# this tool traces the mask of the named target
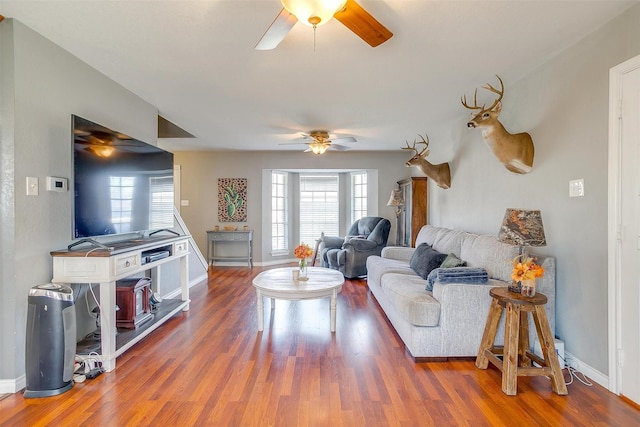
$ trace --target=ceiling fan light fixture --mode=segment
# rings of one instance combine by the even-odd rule
[[[103,158],[107,158],[111,156],[115,150],[114,147],[106,145],[92,145],[88,147],[88,148],[98,156]]]
[[[324,24],[330,20],[335,13],[343,9],[347,0],[281,0],[282,5],[287,11],[296,16],[299,21],[308,26],[315,27]]]
[[[314,143],[309,144],[309,147],[314,154],[319,154],[317,155],[323,154],[326,152],[329,147],[329,144],[323,143],[314,142]]]

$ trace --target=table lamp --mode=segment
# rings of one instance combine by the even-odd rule
[[[512,245],[519,246],[519,255],[521,259],[525,257],[525,247],[538,247],[546,245],[546,241],[540,210],[528,210],[507,208],[504,217],[498,236],[499,241]],[[518,292],[521,291],[515,287],[510,286],[509,289]]]

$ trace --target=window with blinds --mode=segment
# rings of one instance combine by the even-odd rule
[[[339,232],[339,175],[330,175],[300,174],[300,241],[306,243],[313,247],[316,241],[320,236],[323,231],[326,235],[337,236]]]
[[[273,253],[283,252],[288,251],[288,193],[287,189],[288,185],[288,175],[286,172],[272,171],[271,178],[271,200],[272,226],[271,237],[272,241],[271,248]]]
[[[125,233],[131,231],[133,200],[133,196],[135,177],[119,176],[109,176],[111,210],[111,222],[114,228],[117,233]]]
[[[150,199],[150,229],[172,228],[174,224],[173,219],[174,193],[173,180],[172,175],[162,177],[149,177]]]
[[[364,170],[363,172],[355,172],[351,174],[351,221],[352,223],[361,218],[367,216],[367,174]]]

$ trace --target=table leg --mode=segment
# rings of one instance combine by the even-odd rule
[[[336,328],[336,323],[337,291],[335,288],[332,292],[330,304],[330,328],[331,332],[335,332]]]
[[[563,377],[555,347],[553,336],[550,329],[546,312],[543,306],[539,305],[535,307],[534,318],[544,360],[551,371],[551,375],[552,389],[559,395],[567,395],[568,391]]]
[[[506,310],[505,335],[502,375],[502,391],[508,395],[517,395],[517,381],[518,353],[520,318],[521,313],[519,304],[506,303]]]
[[[488,366],[488,359],[486,356],[485,351],[490,351],[493,347],[502,311],[502,307],[499,305],[498,300],[494,298],[491,303],[481,343],[476,360],[476,366],[481,369],[486,369]]]
[[[518,348],[519,359],[518,362],[518,366],[523,367],[531,367],[531,361],[526,353],[530,350],[529,339],[529,321],[528,312],[524,310],[520,310],[520,332]]]
[[[256,289],[257,303],[258,328],[258,331],[263,331],[264,327],[264,307],[263,298],[261,293],[259,289]]]
[[[103,282],[99,283],[100,302],[101,338],[101,351],[102,367],[108,372],[112,371],[115,367],[116,355],[116,313],[115,309],[116,305],[115,297],[116,291],[115,281],[110,282]]]

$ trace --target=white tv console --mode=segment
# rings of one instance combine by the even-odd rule
[[[109,243],[109,248],[77,248],[50,252],[53,258],[53,283],[79,284],[84,283],[98,283],[101,309],[101,359],[103,368],[107,371],[112,371],[115,367],[115,359],[170,318],[181,310],[185,311],[189,309],[188,268],[187,256],[189,252],[188,240],[190,236],[183,235],[175,237],[157,236],[133,239],[121,242]],[[155,313],[153,319],[142,324],[136,329],[116,334],[116,281],[149,270],[153,270],[153,276],[161,280],[157,269],[161,264],[180,259],[181,299],[164,299]],[[141,253],[155,250],[170,251],[169,256],[155,261],[147,262]],[[151,286],[156,290],[161,283],[155,283]]]

